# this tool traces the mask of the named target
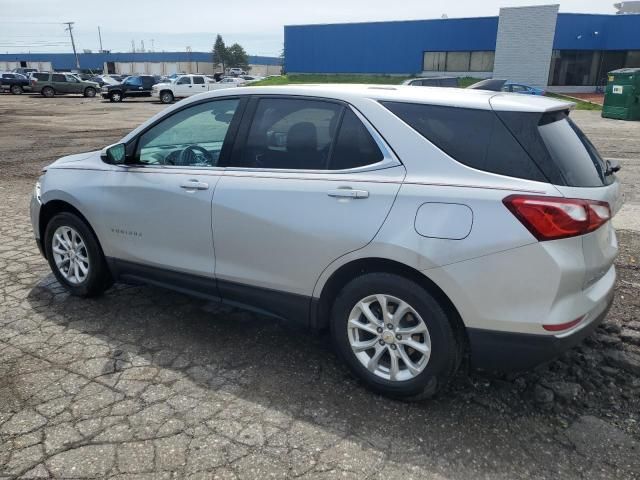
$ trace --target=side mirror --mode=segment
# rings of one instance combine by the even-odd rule
[[[125,164],[126,156],[126,147],[124,143],[116,144],[104,148],[101,153],[101,158],[105,163],[117,165],[121,165]]]

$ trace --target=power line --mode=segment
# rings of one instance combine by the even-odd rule
[[[9,24],[39,24],[56,25],[60,25],[60,22],[43,22],[23,21],[6,21],[0,20],[0,23]],[[62,22],[65,23],[67,22]]]

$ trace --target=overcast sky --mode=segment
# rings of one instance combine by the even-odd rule
[[[68,34],[58,22],[75,21],[74,32],[78,50],[89,49],[95,51],[99,48],[97,26],[101,26],[103,48],[115,51],[131,51],[131,40],[135,41],[137,50],[142,40],[147,51],[153,46],[155,51],[184,51],[188,45],[194,51],[210,51],[216,33],[220,33],[228,44],[237,42],[244,46],[249,54],[278,56],[283,46],[283,26],[297,24],[351,22],[439,18],[445,13],[449,18],[497,15],[500,7],[560,3],[560,12],[614,13],[613,0],[563,0],[559,2],[528,0],[319,0],[219,0],[215,1],[181,0],[0,0],[0,52],[71,52]]]

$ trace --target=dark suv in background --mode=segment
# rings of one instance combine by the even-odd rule
[[[30,83],[28,79],[23,75],[16,73],[10,72],[0,73],[0,91],[8,91],[13,94],[16,95],[22,94],[25,91],[31,90]]]
[[[152,87],[160,81],[159,77],[148,75],[128,76],[121,84],[115,85],[104,85],[101,90],[101,94],[104,99],[108,99],[112,102],[119,102],[128,97],[151,97]]]
[[[81,94],[87,97],[94,97],[99,89],[99,85],[95,82],[85,81],[70,73],[59,73],[37,72],[31,74],[31,79],[32,91],[35,93],[40,93],[44,96],[50,98],[56,95],[63,94]]]

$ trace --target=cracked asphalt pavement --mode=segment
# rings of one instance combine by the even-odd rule
[[[627,192],[627,205],[617,220],[621,250],[615,303],[605,324],[587,341],[549,365],[517,376],[503,377],[462,370],[449,387],[432,401],[409,404],[374,395],[352,379],[336,358],[325,335],[314,335],[279,321],[153,287],[118,284],[100,298],[88,300],[67,296],[36,249],[28,218],[28,201],[40,168],[61,155],[98,148],[111,143],[163,106],[147,101],[128,101],[114,105],[95,99],[1,95],[0,100],[0,344],[0,478],[98,478],[153,479],[176,478],[432,479],[603,478],[640,478],[640,234],[637,227],[640,177],[640,124],[600,119],[598,112],[575,112],[574,117],[606,156],[619,159],[623,168],[620,176]]]

